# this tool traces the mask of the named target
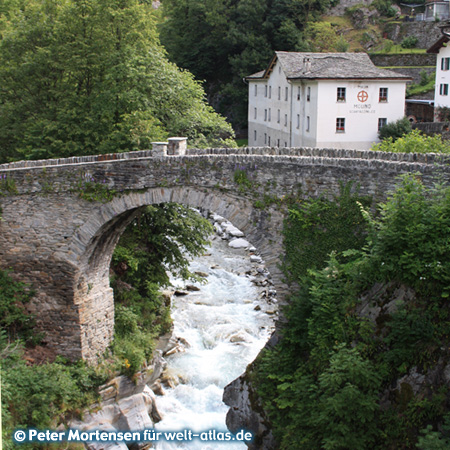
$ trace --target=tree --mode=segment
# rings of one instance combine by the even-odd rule
[[[385,125],[380,129],[378,134],[380,139],[383,140],[390,138],[394,141],[399,138],[411,132],[412,126],[408,118],[404,117],[404,118],[398,120],[394,122],[390,122]]]
[[[196,279],[195,275],[188,270],[189,258],[199,256],[204,250],[212,229],[211,223],[191,209],[175,203],[166,204],[147,206],[137,218],[131,223],[123,234],[113,254],[112,265],[114,275],[112,285],[115,292],[115,301],[132,308],[134,313],[138,313],[139,319],[138,324],[148,328],[154,328],[155,324],[168,325],[163,323],[167,305],[163,305],[158,289],[162,286],[168,286],[170,282],[167,270],[184,279]]]
[[[302,0],[202,0],[194,2],[186,0],[164,0],[163,11],[167,20],[161,25],[161,41],[168,51],[172,60],[182,67],[192,71],[197,77],[206,81],[206,87],[209,97],[216,109],[227,115],[234,124],[245,127],[247,120],[246,100],[247,96],[246,85],[242,81],[243,77],[264,69],[275,51],[296,51],[309,50],[304,40],[304,28],[309,20],[313,20],[330,5],[330,0],[312,0],[307,2]]]
[[[227,138],[233,135],[231,127],[206,104],[204,92],[190,73],[180,70],[167,60],[165,52],[159,42],[151,7],[136,0],[69,0],[62,2],[54,0],[23,0],[20,10],[12,3],[7,13],[3,13],[0,23],[0,126],[2,130],[0,161],[21,157],[29,158],[56,157],[132,150],[148,148],[150,141],[166,138],[169,134],[184,135],[192,139],[198,138],[215,139]]]

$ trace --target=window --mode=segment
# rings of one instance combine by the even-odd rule
[[[269,135],[268,140],[268,146],[272,145],[271,144],[271,138]]]
[[[285,118],[284,125],[286,127],[288,123],[288,118],[287,114],[285,114]]]
[[[267,97],[268,91],[268,87],[269,86],[265,85],[265,97]]]
[[[387,102],[388,100],[388,88],[385,88],[383,87],[379,89],[379,102]]]
[[[287,147],[287,142],[285,140],[285,145],[284,145],[286,149]]]
[[[267,121],[267,109],[265,109],[264,112],[264,121]]]
[[[269,86],[269,98],[271,98],[271,94],[272,88],[273,87]]]
[[[267,133],[264,133],[264,144],[267,145]]]
[[[310,100],[311,92],[311,88],[309,87],[307,87],[307,102],[311,101]]]
[[[447,96],[448,94],[448,84],[440,84],[440,95],[443,96]]]
[[[254,90],[254,95],[256,98],[257,95],[258,87],[255,83]]]
[[[307,116],[306,119],[306,131],[309,132],[310,130],[310,116]]]
[[[378,131],[387,124],[387,118],[379,118],[378,121]]]
[[[339,133],[344,133],[345,131],[345,118],[337,118],[336,121],[336,132]]]
[[[271,119],[271,108],[269,108],[268,115],[268,120],[270,123]]]
[[[450,70],[450,58],[448,57],[441,59],[441,70],[446,71]]]
[[[297,124],[296,128],[299,129],[300,125],[300,114],[297,114]]]
[[[255,144],[257,140],[257,132],[258,131],[254,130],[254,140]]]
[[[254,119],[257,119],[257,109],[255,106],[254,111]]]
[[[301,90],[300,86],[298,86],[297,91],[297,99],[299,102],[300,98],[300,94]]]
[[[277,147],[280,147],[280,139],[278,139],[277,142]]]
[[[346,100],[346,88],[344,87],[338,87],[337,90],[337,101],[340,102],[345,102]]]
[[[281,100],[281,88],[279,85],[278,90],[278,100]]]
[[[287,86],[285,89],[285,101],[288,101],[289,89]]]

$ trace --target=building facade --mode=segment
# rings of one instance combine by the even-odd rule
[[[450,108],[450,94],[449,90],[450,80],[450,47],[447,45],[450,40],[449,36],[443,35],[434,45],[427,50],[427,53],[433,53],[437,55],[436,60],[436,67],[435,90],[434,100],[435,112],[435,120],[440,120],[439,108]]]
[[[404,116],[406,82],[408,78],[393,72],[376,68],[365,53],[308,53],[276,52],[267,69],[245,78],[249,86],[249,109],[248,114],[249,146],[304,147],[314,147],[368,149],[378,138],[378,131],[381,126]]]

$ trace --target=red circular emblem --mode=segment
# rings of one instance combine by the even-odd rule
[[[357,97],[358,101],[363,103],[367,101],[368,99],[368,93],[366,91],[362,90],[357,95]]]

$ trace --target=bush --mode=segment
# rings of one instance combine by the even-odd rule
[[[418,130],[412,130],[411,132],[395,140],[391,137],[386,138],[381,143],[372,145],[371,151],[380,151],[402,153],[450,153],[450,144],[448,141],[444,141],[440,135],[430,136],[425,136]]]
[[[394,122],[390,122],[381,128],[378,134],[380,140],[391,138],[395,141],[397,139],[412,131],[412,126],[408,119],[405,117]]]
[[[418,42],[418,38],[415,36],[409,36],[405,38],[404,38],[401,43],[401,47],[406,49],[410,49],[415,48]]]
[[[31,343],[37,343],[40,339],[40,335],[37,335],[34,331],[35,322],[33,317],[26,313],[25,308],[25,304],[29,302],[32,296],[32,292],[26,290],[26,286],[20,282],[14,282],[8,272],[0,271],[0,327],[7,331],[10,340],[21,338]]]
[[[383,50],[387,53],[391,52],[392,48],[393,48],[394,44],[392,40],[386,39],[384,42]]]

